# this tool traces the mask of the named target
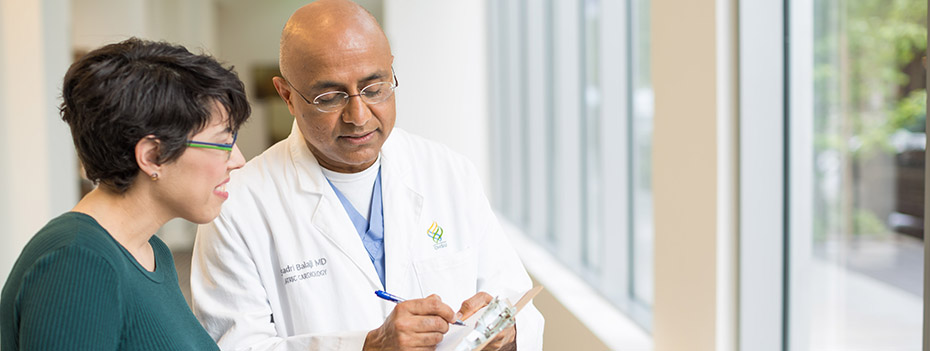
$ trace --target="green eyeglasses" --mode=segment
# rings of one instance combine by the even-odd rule
[[[190,140],[187,141],[189,147],[193,147],[202,148],[222,150],[227,152],[227,159],[231,158],[231,153],[234,146],[236,142],[238,132],[233,132],[233,139],[232,143],[228,144],[215,143],[205,142]]]

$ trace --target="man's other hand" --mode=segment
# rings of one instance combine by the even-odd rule
[[[493,299],[491,295],[485,292],[479,292],[463,302],[460,309],[455,315],[456,319],[464,320],[470,317],[479,310],[490,303]],[[516,325],[514,324],[501,332],[486,346],[481,350],[489,350],[493,351],[498,350],[516,350]]]
[[[362,350],[434,350],[436,345],[443,339],[443,335],[449,330],[449,324],[455,321],[453,311],[448,305],[444,304],[438,296],[434,294],[422,299],[408,300],[397,304],[391,313],[380,327],[368,333]]]

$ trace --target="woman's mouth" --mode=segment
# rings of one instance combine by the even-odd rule
[[[226,190],[226,184],[227,184],[229,180],[228,177],[225,181],[218,186],[214,188],[213,193],[218,196],[224,199],[224,200],[228,199],[229,195],[227,191]]]

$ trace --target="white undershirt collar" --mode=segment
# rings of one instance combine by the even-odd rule
[[[380,166],[381,154],[379,153],[378,157],[374,163],[365,170],[355,173],[343,173],[337,172],[321,167],[323,174],[349,201],[357,211],[367,219],[369,219],[370,208],[373,188]]]

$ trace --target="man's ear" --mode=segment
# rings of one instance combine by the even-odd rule
[[[135,147],[135,157],[138,165],[141,171],[150,177],[158,178],[157,177],[152,174],[161,174],[161,170],[162,168],[158,161],[161,151],[161,141],[153,135],[147,135],[138,141]]]
[[[289,85],[282,77],[276,76],[271,79],[278,94],[283,100],[287,104],[289,111],[292,115],[292,116],[296,116],[293,104],[291,100],[294,95],[292,95],[291,87]]]

